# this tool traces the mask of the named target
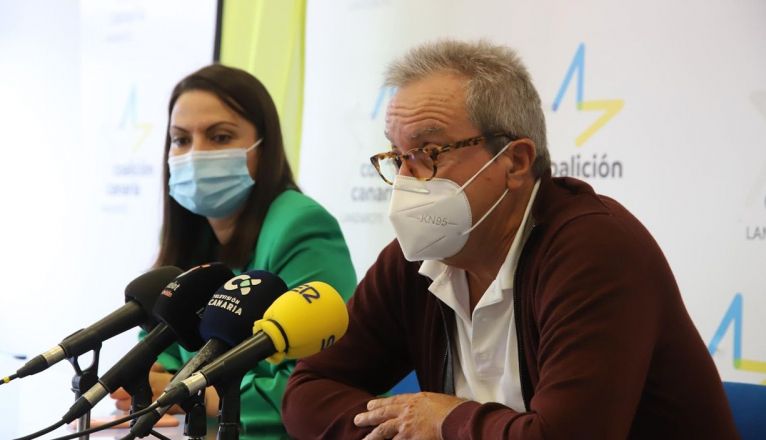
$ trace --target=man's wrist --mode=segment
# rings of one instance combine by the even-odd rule
[[[460,402],[448,412],[444,419],[443,419],[439,428],[439,432],[440,440],[448,440],[451,438],[456,438],[455,435],[457,432],[456,426],[461,426],[460,421],[463,417],[459,414],[463,413],[461,407],[472,403],[478,405],[478,403],[469,400],[465,400]]]

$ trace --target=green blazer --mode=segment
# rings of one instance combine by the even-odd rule
[[[264,270],[282,277],[289,289],[309,281],[323,281],[333,286],[347,302],[356,288],[356,277],[348,249],[337,221],[321,205],[302,193],[287,189],[272,202],[266,215],[252,260],[244,270]],[[242,434],[264,438],[279,438],[287,435],[282,425],[280,412],[283,393],[294,366],[294,360],[275,365],[262,361],[246,374],[241,383],[241,410]],[[194,354],[175,344],[159,356],[157,361],[169,371],[179,370]]]

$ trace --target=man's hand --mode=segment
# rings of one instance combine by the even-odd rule
[[[159,364],[155,363],[152,367],[149,376],[149,380],[152,391],[152,401],[156,400],[162,393],[172,378],[172,374],[167,372]],[[130,410],[131,402],[131,397],[127,391],[122,388],[120,388],[109,395],[114,400],[116,407],[126,412]],[[168,412],[170,414],[175,414],[183,412],[179,406],[173,405]]]
[[[441,426],[443,421],[452,410],[466,400],[454,396],[427,392],[421,392],[414,394],[404,394],[369,401],[367,405],[367,412],[361,413],[355,417],[354,422],[358,427],[377,426],[364,440],[392,439],[441,439]]]

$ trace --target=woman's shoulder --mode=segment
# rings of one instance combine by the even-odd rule
[[[270,206],[264,224],[264,228],[268,223],[271,226],[280,226],[285,227],[290,224],[294,224],[299,219],[311,218],[316,221],[329,220],[335,223],[335,218],[320,204],[310,197],[298,191],[291,189],[284,191],[274,199]]]
[[[278,195],[273,201],[270,207],[270,211],[276,209],[284,209],[307,208],[315,207],[322,208],[320,204],[310,197],[299,191],[292,189],[287,189]]]

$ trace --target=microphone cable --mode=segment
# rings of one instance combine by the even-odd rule
[[[30,440],[39,437],[48,433],[64,425],[66,423],[62,420],[59,421],[52,425],[48,427],[29,435],[15,439],[16,440]]]
[[[149,432],[151,433],[150,434],[157,438],[161,440],[173,440],[168,437],[165,436],[154,430],[153,430]]]
[[[168,437],[154,430],[151,430],[149,434],[161,440],[173,440]],[[134,440],[137,438],[135,434],[131,433],[130,433],[120,439],[121,440]]]
[[[0,354],[7,355],[17,360],[26,360],[27,358],[26,354],[15,353],[11,353],[4,350],[0,350]],[[7,383],[17,378],[19,374],[15,373],[8,376],[0,378],[0,385]]]
[[[0,379],[0,385],[7,383],[19,377],[18,376],[17,374],[13,374],[11,375]]]
[[[144,409],[96,427],[53,439],[51,440],[69,440],[78,438],[82,436],[87,435],[104,430],[139,417],[156,409],[159,405],[155,403]],[[65,424],[65,423],[62,419],[55,424],[45,429],[29,435],[15,439],[13,440],[30,440],[41,436],[56,429]]]

